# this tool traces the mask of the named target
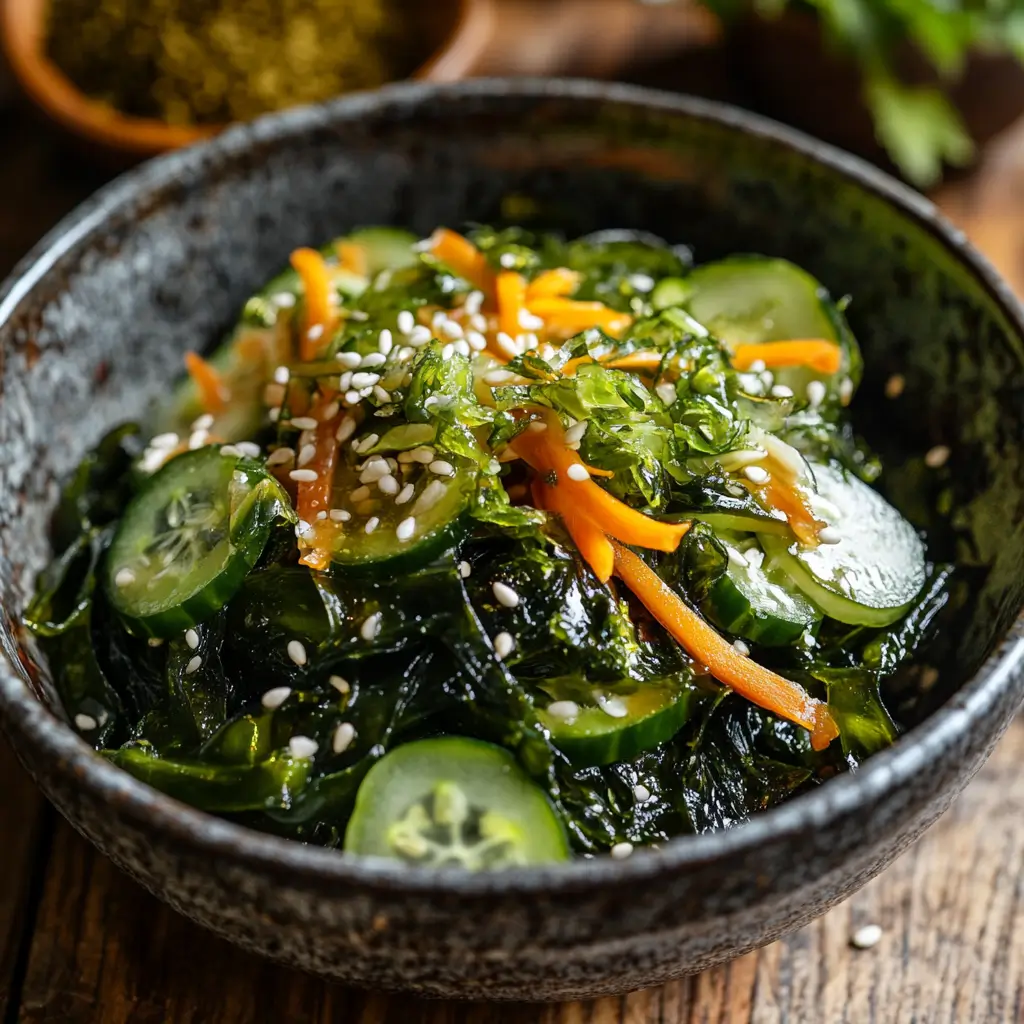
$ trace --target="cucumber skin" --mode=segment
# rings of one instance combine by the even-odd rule
[[[774,614],[761,615],[753,610],[747,598],[727,573],[715,582],[705,600],[699,605],[701,613],[723,631],[737,635],[764,646],[792,646],[806,630],[820,620],[788,620]]]

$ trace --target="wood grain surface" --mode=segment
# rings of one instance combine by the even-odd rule
[[[723,967],[655,989],[618,998],[556,1006],[430,1003],[345,989],[267,963],[234,949],[180,918],[130,882],[48,810],[0,741],[0,1022],[4,1024],[247,1024],[266,1021],[306,1024],[737,1024],[1014,1024],[1024,1021],[1024,723],[1015,722],[992,758],[948,814],[893,866],[854,897],[802,931]],[[978,170],[945,186],[935,198],[1024,296],[1024,124],[995,144]],[[0,152],[0,272],[55,219],[93,187],[44,143],[27,148],[23,159]],[[882,940],[871,950],[855,950],[849,942],[854,930],[870,922],[882,926]],[[26,125],[18,114],[0,112],[0,138],[16,138]],[[46,195],[28,202],[32,181],[46,180]]]

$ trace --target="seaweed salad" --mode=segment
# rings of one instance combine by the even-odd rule
[[[609,853],[617,858],[680,835],[729,827],[858,765],[900,733],[886,706],[888,686],[934,628],[952,570],[929,561],[923,537],[874,487],[881,468],[848,417],[863,365],[843,310],[805,270],[782,259],[744,255],[694,266],[687,249],[638,232],[606,231],[578,239],[473,225],[463,234],[442,226],[427,239],[377,226],[290,255],[290,265],[246,303],[237,324],[211,353],[187,352],[184,372],[144,423],[122,423],[101,439],[66,485],[51,528],[55,554],[24,617],[49,660],[54,684],[79,733],[115,765],[180,801],[264,831],[323,846],[421,864],[486,869]]]

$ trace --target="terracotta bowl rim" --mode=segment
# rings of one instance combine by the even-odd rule
[[[356,857],[251,830],[178,803],[102,759],[63,721],[50,712],[10,668],[17,653],[5,650],[0,663],[0,717],[15,743],[36,747],[66,786],[86,788],[96,800],[116,805],[117,812],[203,855],[239,862],[251,870],[269,872],[294,884],[418,894],[500,895],[576,891],[679,874],[716,861],[751,855],[770,842],[796,837],[867,805],[910,781],[985,719],[1024,669],[1024,617],[1020,615],[976,674],[943,706],[857,772],[843,775],[739,826],[721,832],[676,838],[656,850],[640,849],[623,861],[604,856],[552,865],[476,874],[450,869],[411,868],[398,862]],[[503,100],[556,99],[619,105],[714,124],[782,148],[881,199],[938,240],[989,295],[1024,345],[1024,309],[991,265],[927,199],[866,162],[763,117],[714,101],[629,86],[568,79],[476,79],[452,84],[404,83],[266,117],[234,128],[201,145],[164,155],[116,179],[60,222],[22,260],[0,288],[0,337],[16,308],[64,256],[112,217],[180,181],[206,177],[258,146],[370,115],[404,115],[426,103],[458,109],[464,103],[492,102],[499,117]]]

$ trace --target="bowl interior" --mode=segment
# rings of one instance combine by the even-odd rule
[[[864,169],[868,189],[781,141],[771,129],[694,101],[656,100],[632,90],[527,84],[507,92],[501,85],[484,83],[456,90],[398,87],[379,98],[362,97],[237,129],[212,148],[175,155],[115,184],[97,197],[20,267],[24,277],[0,299],[2,485],[0,489],[0,592],[4,609],[2,642],[20,672],[49,701],[47,671],[15,624],[47,553],[47,522],[59,484],[103,431],[116,422],[141,416],[180,371],[185,348],[212,344],[231,323],[245,297],[284,263],[290,250],[363,224],[394,223],[426,234],[439,224],[505,220],[577,233],[611,227],[641,228],[692,246],[698,262],[744,250],[793,258],[820,278],[835,296],[852,295],[848,315],[865,352],[867,374],[856,404],[858,424],[887,460],[883,487],[916,524],[931,531],[934,557],[955,560],[961,571],[948,625],[928,659],[943,670],[928,699],[937,705],[974,673],[1019,612],[1024,596],[1024,467],[1019,443],[1024,415],[1024,346],[1005,293],[955,252],[922,199],[901,210],[885,180]],[[945,467],[927,470],[920,457],[936,444],[952,450]],[[893,373],[906,380],[900,398],[883,397]]]

